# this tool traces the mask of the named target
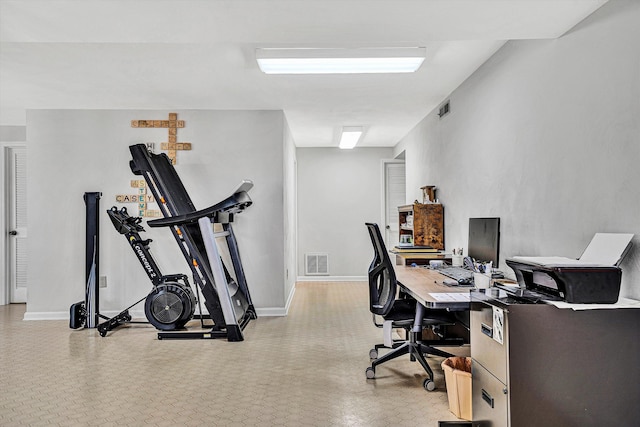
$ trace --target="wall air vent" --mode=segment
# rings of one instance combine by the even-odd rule
[[[439,117],[441,118],[446,115],[450,112],[450,102],[448,99],[444,104],[440,106],[438,114]]]
[[[305,255],[305,275],[309,276],[318,275],[329,275],[328,260],[328,253],[309,253]]]

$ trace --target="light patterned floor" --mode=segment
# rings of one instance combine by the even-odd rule
[[[368,353],[373,343],[381,342],[381,331],[371,324],[366,283],[313,282],[299,283],[288,317],[260,317],[244,330],[245,341],[233,343],[222,340],[158,340],[152,326],[133,325],[117,330],[102,339],[94,329],[70,330],[66,321],[23,321],[24,305],[0,306],[0,425],[125,426],[437,426],[439,420],[458,420],[449,412],[440,357],[430,357],[438,390],[429,393],[422,388],[424,373],[418,363],[402,358],[377,367],[375,380],[366,380],[365,370],[369,363]]]

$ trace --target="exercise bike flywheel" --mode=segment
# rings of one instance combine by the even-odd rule
[[[150,323],[158,329],[166,331],[180,329],[191,319],[195,310],[196,301],[193,293],[190,287],[177,282],[165,282],[156,286],[148,295],[145,302],[145,314]]]

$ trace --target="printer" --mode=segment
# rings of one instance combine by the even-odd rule
[[[553,299],[558,299],[571,303],[589,303],[612,304],[617,302],[620,289],[622,272],[619,265],[631,246],[631,241],[634,235],[623,233],[596,233],[592,240],[579,259],[560,257],[539,257],[515,256],[507,259],[506,264],[513,269],[520,287],[544,295],[548,295]]]

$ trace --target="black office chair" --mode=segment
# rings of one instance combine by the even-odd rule
[[[394,269],[383,241],[378,225],[374,223],[366,223],[374,249],[374,257],[368,272],[370,303],[370,309],[374,317],[374,325],[382,326],[375,321],[375,315],[380,316],[386,321],[392,321],[392,328],[404,328],[409,339],[394,343],[391,351],[378,358],[377,353],[378,349],[386,346],[378,344],[370,352],[370,357],[374,359],[366,371],[366,377],[374,380],[376,366],[408,353],[413,361],[417,359],[428,374],[428,378],[423,382],[424,389],[432,391],[436,388],[433,379],[433,373],[424,356],[430,354],[451,358],[452,354],[440,350],[421,342],[422,329],[451,325],[455,323],[455,318],[453,314],[444,310],[426,309],[419,328],[414,326],[418,301],[407,296],[397,299],[397,283]]]

